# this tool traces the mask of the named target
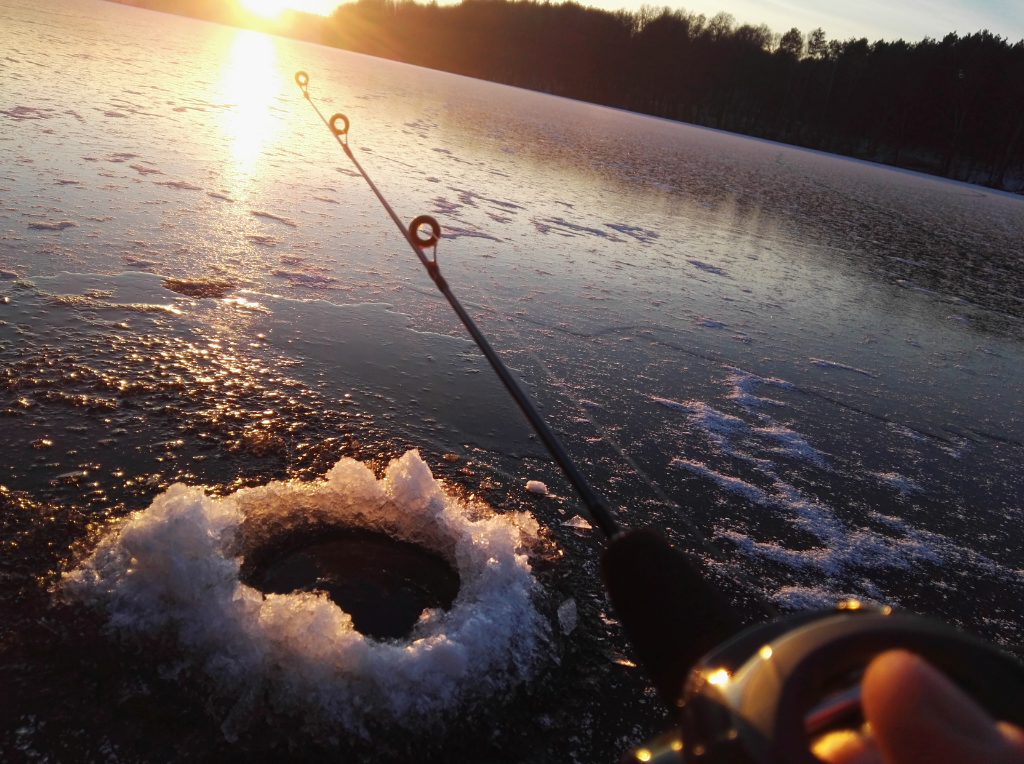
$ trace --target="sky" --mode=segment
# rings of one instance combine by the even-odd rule
[[[926,36],[940,38],[950,32],[965,34],[985,29],[1015,41],[1024,39],[1024,3],[1020,0],[830,0],[826,3],[819,0],[686,0],[682,5],[688,10],[711,15],[723,10],[732,14],[740,23],[767,24],[779,33],[795,26],[805,33],[817,27],[822,27],[830,38],[866,37],[870,40],[903,38],[909,41],[917,41]],[[623,0],[590,0],[593,4],[608,8],[620,7]]]
[[[952,31],[965,34],[985,29],[1014,41],[1024,40],[1024,0],[827,0],[686,0],[682,2],[647,0],[576,0],[582,4],[614,10],[624,7],[632,10],[647,2],[655,6],[668,5],[711,16],[720,11],[731,13],[739,23],[767,24],[779,33],[795,26],[805,33],[821,26],[830,38],[868,37],[871,41],[880,39],[917,41],[926,36],[940,38]],[[291,7],[318,13],[329,13],[339,0],[277,0]]]

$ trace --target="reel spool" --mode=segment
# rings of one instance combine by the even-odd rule
[[[833,610],[794,615],[751,627],[704,656],[693,669],[678,704],[677,728],[624,755],[622,762],[653,764],[822,764],[811,750],[813,738],[834,729],[858,729],[863,722],[860,700],[860,681],[868,664],[879,653],[900,648],[919,654],[971,695],[994,718],[1024,727],[1024,665],[991,645],[934,619],[863,605],[855,600],[845,600]]]

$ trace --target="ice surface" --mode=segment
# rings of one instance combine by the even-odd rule
[[[468,470],[452,477],[468,492],[490,485],[503,501],[521,501],[522,462],[469,464],[468,451],[539,455],[512,426],[493,427],[489,415],[508,396],[497,386],[374,197],[348,165],[293,84],[294,70],[313,73],[315,97],[351,117],[353,147],[403,220],[432,210],[446,231],[439,253],[444,275],[629,526],[657,526],[683,546],[698,531],[722,539],[727,558],[786,607],[845,592],[889,601],[900,600],[1019,645],[1024,596],[1011,571],[1023,567],[1019,467],[1024,442],[1021,269],[1024,217],[1021,197],[363,56],[91,0],[9,1],[0,9],[0,43],[18,62],[5,62],[5,103],[0,111],[0,269],[26,280],[147,268],[164,278],[217,280],[264,295],[252,298],[273,315],[174,294],[168,300],[242,350],[263,334],[276,360],[307,383],[360,394],[351,420],[373,408],[374,441],[459,454]],[[66,455],[59,434],[31,418],[47,389],[9,390],[11,428],[33,422],[23,445],[48,460],[25,476],[18,490],[46,491],[53,476],[89,469],[107,490],[126,453],[97,416],[81,423],[105,442]],[[114,311],[102,303],[36,303],[36,312],[1,316],[0,334],[43,350],[58,344],[66,329],[102,322]],[[134,336],[157,342],[180,317],[160,310],[120,315]],[[147,74],[130,100],[124,93],[125,61]],[[66,112],[66,72],[88,72]],[[0,281],[10,306],[20,305],[26,282]],[[117,398],[120,370],[89,397]],[[214,378],[230,410],[229,363]],[[189,464],[203,482],[218,451]],[[530,471],[572,502],[538,462]],[[29,229],[31,223],[75,222],[61,231]],[[385,451],[364,439],[349,454]],[[302,435],[284,434],[287,461]],[[8,372],[23,362],[4,345]],[[55,444],[37,453],[29,444],[40,438]],[[206,193],[157,184],[188,182]]]
[[[424,730],[470,703],[481,702],[530,678],[548,656],[549,625],[533,606],[537,589],[527,556],[540,528],[529,513],[494,514],[481,504],[468,504],[446,494],[415,450],[391,463],[379,481],[367,467],[351,459],[340,460],[321,482],[276,482],[217,499],[206,496],[201,488],[176,484],[104,535],[92,557],[63,579],[67,593],[105,608],[111,628],[125,637],[171,633],[177,638],[187,661],[201,668],[217,686],[215,692],[245,698],[266,691],[277,708],[298,711],[318,724],[337,725],[355,732],[374,726],[396,725]],[[450,611],[424,611],[409,640],[376,641],[354,631],[350,617],[321,593],[262,594],[238,581],[240,563],[245,551],[290,528],[312,524],[373,529],[439,552],[457,567],[462,589]],[[225,735],[233,736],[244,721],[242,712],[224,722]]]

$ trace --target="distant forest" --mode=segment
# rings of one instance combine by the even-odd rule
[[[1013,43],[986,31],[915,42],[828,39],[823,29],[775,33],[766,26],[739,25],[725,12],[711,18],[667,7],[611,12],[568,2],[556,4],[529,0],[465,0],[457,5],[420,4],[412,0],[360,0],[341,6],[321,23],[320,41],[344,49],[609,106],[904,167],[994,187],[1021,190],[1024,185],[1024,41]],[[196,0],[133,0],[140,5],[197,5]],[[309,21],[304,13],[302,20],[307,40]]]

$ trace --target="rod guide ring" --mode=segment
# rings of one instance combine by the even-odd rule
[[[435,246],[441,237],[441,230],[439,225],[435,219],[428,215],[420,215],[413,220],[409,226],[409,234],[420,248]],[[431,234],[428,238],[424,239],[420,237],[420,229],[424,226],[429,226],[431,230]]]
[[[304,88],[308,86],[309,80],[309,75],[305,71],[299,70],[301,71],[297,71],[294,77],[295,81],[300,88]]]
[[[328,121],[331,132],[332,132],[336,138],[347,134],[349,129],[349,120],[344,114],[336,113]],[[336,123],[340,120],[344,125],[340,127]]]

